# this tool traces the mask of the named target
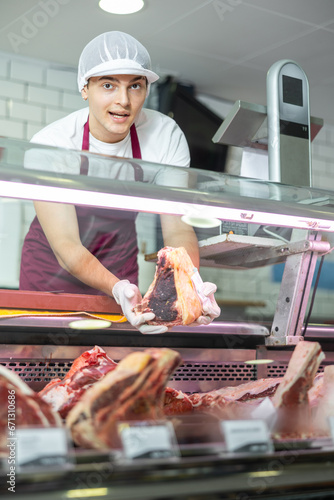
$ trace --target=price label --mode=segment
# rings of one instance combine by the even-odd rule
[[[173,425],[169,422],[155,423],[141,422],[123,422],[118,425],[118,430],[121,440],[125,457],[129,459],[146,458],[152,458],[156,459],[174,457],[179,456],[179,451],[177,445]]]
[[[263,453],[274,450],[273,448],[269,432],[266,423],[262,420],[257,420],[226,421],[221,421],[222,430],[224,434],[227,451],[236,452]]]
[[[334,416],[330,416],[331,417],[328,417],[329,424],[332,440],[334,444]]]
[[[16,428],[16,435],[17,450],[16,465],[17,470],[21,472],[29,468],[66,468],[70,465],[69,456],[69,439],[66,429],[58,427],[41,428],[33,427],[34,428]]]

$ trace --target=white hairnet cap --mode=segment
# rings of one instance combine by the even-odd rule
[[[151,60],[148,52],[145,47],[132,36],[122,32],[116,31],[112,31],[101,34],[89,42],[83,50],[79,59],[78,72],[78,87],[80,92],[87,83],[89,78],[95,76],[119,75],[124,74],[142,75],[146,77],[149,84],[157,80],[159,76],[151,70]]]

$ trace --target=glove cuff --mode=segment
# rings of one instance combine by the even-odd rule
[[[126,286],[130,284],[130,281],[128,280],[119,280],[114,286],[112,290],[112,294],[115,300],[118,305],[120,304],[120,293],[125,287]]]

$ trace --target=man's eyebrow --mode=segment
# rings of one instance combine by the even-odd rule
[[[102,76],[97,80],[99,81],[103,80],[107,80],[113,82],[119,82],[119,79],[115,78],[117,77],[109,76]],[[140,75],[136,76],[128,83],[133,83],[140,80],[145,80],[145,77]]]

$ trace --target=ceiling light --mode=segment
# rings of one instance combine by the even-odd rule
[[[103,10],[109,13],[116,14],[129,14],[137,12],[143,8],[144,4],[144,0],[99,0],[99,7]]]

